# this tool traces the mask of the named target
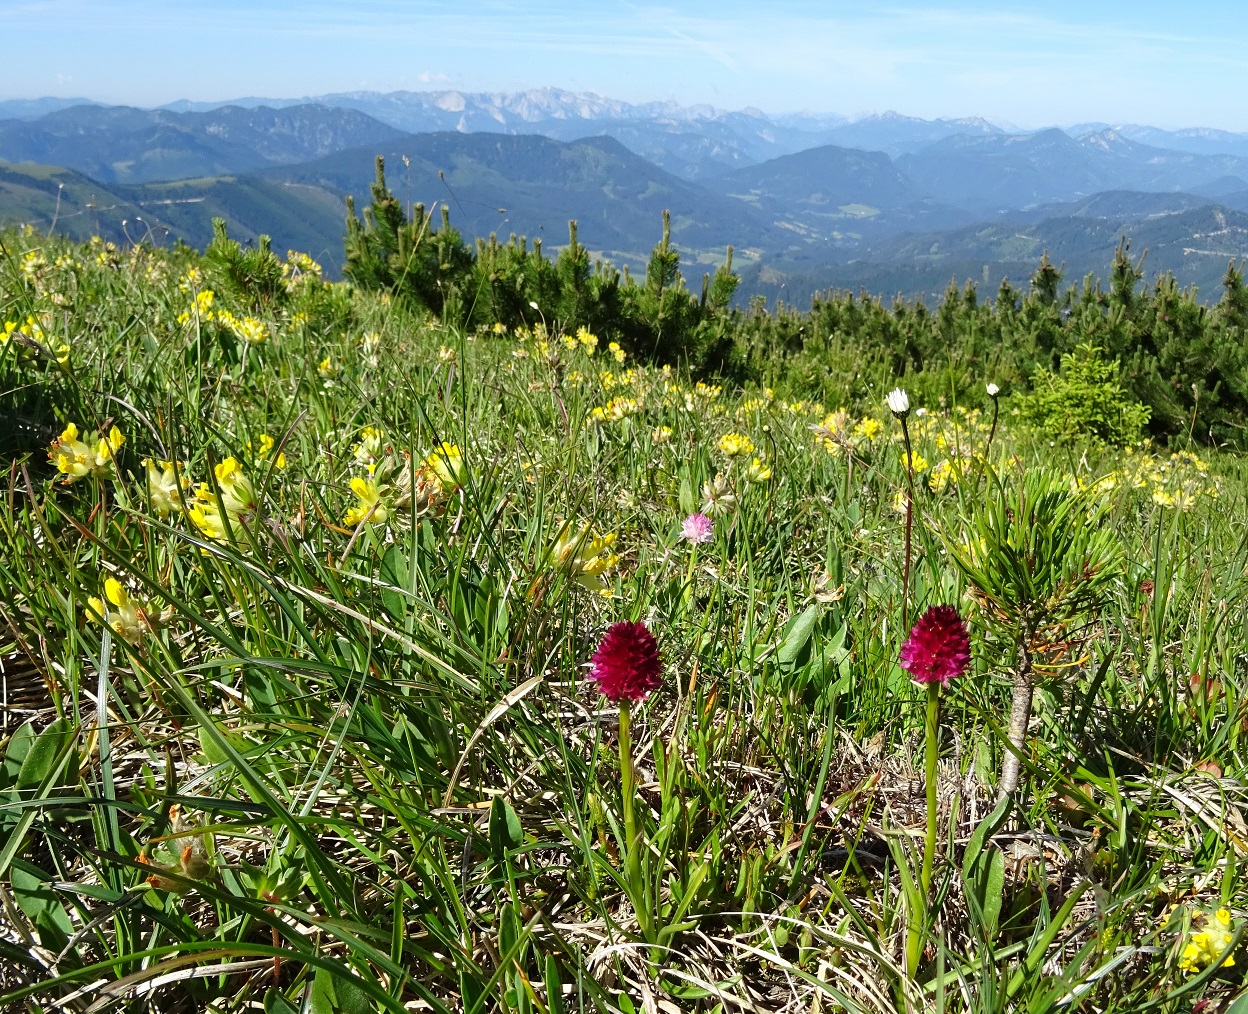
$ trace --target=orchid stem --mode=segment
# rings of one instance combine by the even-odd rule
[[[927,803],[927,820],[921,876],[921,890],[924,898],[930,900],[930,892],[937,833],[938,803],[937,799],[938,777],[940,689],[940,682],[927,683],[927,703],[925,727],[925,772]]]
[[[902,628],[903,636],[909,630],[910,624],[909,609],[914,495],[913,457],[906,416],[899,416],[903,434],[907,483],[907,493],[905,523],[903,585],[902,592]]]
[[[649,907],[642,890],[641,873],[641,843],[637,834],[635,816],[635,782],[632,755],[631,726],[631,703],[627,699],[620,701],[619,722],[619,741],[621,772],[621,783],[625,844],[625,878],[628,885],[642,935],[648,940],[651,936],[649,922]]]

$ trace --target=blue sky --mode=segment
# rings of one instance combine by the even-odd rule
[[[66,95],[150,106],[181,98],[216,100],[249,95],[291,97],[357,89],[505,91],[549,85],[635,101],[666,99],[733,109],[754,106],[770,112],[806,110],[854,115],[891,110],[924,117],[980,115],[1025,127],[1096,120],[1248,130],[1248,25],[1234,4],[1226,3],[1090,2],[929,4],[807,3],[767,0],[673,3],[555,0],[401,3],[394,0],[243,2],[239,0],[0,0],[5,70],[0,98]]]

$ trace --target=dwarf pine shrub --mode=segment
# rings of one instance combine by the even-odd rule
[[[1138,441],[1150,415],[1150,408],[1130,398],[1119,381],[1116,365],[1102,358],[1100,348],[1090,344],[1081,344],[1075,351],[1062,356],[1060,369],[1055,372],[1043,366],[1037,368],[1032,377],[1033,391],[1021,399],[1020,410],[1024,420],[1043,433],[1064,443],[1087,440],[1115,447],[1128,446]]]

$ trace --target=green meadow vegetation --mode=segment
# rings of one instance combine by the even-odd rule
[[[0,1006],[33,1011],[667,1011],[1248,1012],[1248,651],[1248,472],[1238,451],[1248,390],[1248,298],[1232,265],[1221,304],[1208,309],[1164,278],[1148,289],[1123,247],[1110,280],[1066,288],[1046,261],[1025,293],[1004,286],[992,303],[955,288],[937,309],[831,294],[805,312],[734,308],[730,264],[690,291],[665,240],[640,280],[594,264],[575,240],[552,261],[519,241],[472,246],[392,201],[381,178],[366,217],[350,219],[345,283],[325,283],[310,257],[239,246],[221,228],[205,253],[47,239],[27,229],[0,234],[0,505]]]

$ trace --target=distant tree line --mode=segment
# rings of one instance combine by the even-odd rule
[[[490,236],[470,244],[451,225],[445,205],[436,226],[433,212],[417,204],[410,219],[387,186],[380,156],[370,205],[360,218],[349,199],[344,274],[357,287],[378,290],[460,328],[529,327],[539,320],[556,333],[586,328],[645,360],[683,365],[694,373],[819,394],[828,405],[874,397],[885,384],[900,381],[930,403],[981,402],[984,382],[999,383],[1006,393],[1031,393],[1038,384],[1058,383],[1069,365],[1092,354],[1115,366],[1124,396],[1147,409],[1148,428],[1157,437],[1190,437],[1242,447],[1248,443],[1248,302],[1242,264],[1228,264],[1220,302],[1206,307],[1168,273],[1143,286],[1142,258],[1133,261],[1126,239],[1118,246],[1107,282],[1090,275],[1077,284],[1064,286],[1062,271],[1044,256],[1024,291],[1003,280],[993,300],[982,300],[973,284],[950,284],[938,306],[847,292],[817,293],[809,309],[780,306],[769,312],[760,298],[745,308],[732,306],[740,279],[732,270],[732,249],[696,295],[685,285],[665,212],[661,240],[650,255],[643,280],[590,257],[571,222],[569,242],[552,262],[537,241]]]

